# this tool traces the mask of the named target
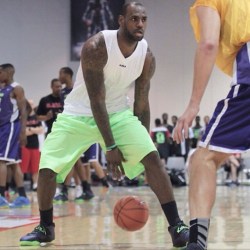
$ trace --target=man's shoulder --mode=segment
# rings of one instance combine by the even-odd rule
[[[18,86],[22,86],[17,82],[13,82],[9,85],[12,86],[14,88]]]
[[[17,82],[13,82],[10,84],[8,85],[13,89],[22,88],[21,84]]]

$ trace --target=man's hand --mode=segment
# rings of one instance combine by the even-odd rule
[[[122,163],[126,161],[123,156],[122,152],[118,149],[120,148],[116,148],[109,151],[107,151],[106,154],[107,166],[108,172],[112,174],[112,178],[115,180],[121,180],[121,179],[125,174]]]
[[[177,143],[179,143],[185,139],[187,139],[189,135],[189,128],[192,124],[193,121],[197,114],[200,108],[196,107],[189,106],[186,110],[183,115],[179,117],[177,124],[174,129],[173,138]]]
[[[53,111],[51,110],[49,110],[46,115],[48,121],[49,120],[53,118]]]

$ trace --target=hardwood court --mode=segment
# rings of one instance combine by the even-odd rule
[[[94,189],[96,196],[93,200],[79,204],[75,204],[74,200],[62,205],[55,205],[54,210],[56,229],[56,240],[50,245],[41,249],[54,249],[119,250],[131,249],[140,250],[144,249],[149,250],[160,250],[173,249],[167,228],[168,226],[161,210],[157,199],[151,191],[149,187],[113,187],[105,194],[104,190],[99,186]],[[228,249],[232,250],[241,249],[250,249],[250,186],[242,186],[231,188],[224,186],[218,186],[217,193],[217,199],[213,213],[209,238],[209,245],[208,249]],[[21,209],[0,209],[0,249],[40,249],[40,247],[19,247],[19,237],[31,231],[37,223],[38,219],[38,210],[36,196],[34,193],[29,195],[33,199],[31,208]],[[136,195],[148,203],[150,211],[150,216],[148,221],[144,228],[139,231],[133,233],[124,231],[117,227],[114,221],[112,213],[115,202],[123,195]],[[188,223],[188,206],[187,201],[188,187],[174,188],[175,197],[178,203],[180,214],[184,221]],[[71,194],[73,200],[73,188]]]

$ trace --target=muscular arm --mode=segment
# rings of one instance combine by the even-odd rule
[[[93,37],[86,42],[83,48],[81,56],[82,69],[90,101],[91,108],[97,125],[100,131],[105,142],[106,146],[112,146],[115,142],[112,133],[107,112],[105,100],[106,96],[106,92],[104,82],[104,76],[103,69],[106,64],[107,60],[107,53],[104,39],[102,34],[99,33]]]
[[[150,114],[149,97],[150,81],[155,71],[155,59],[151,51],[148,49],[143,69],[141,76],[135,81],[135,93],[134,100],[135,98],[134,105],[134,113],[146,128],[149,132],[150,120]]]
[[[213,9],[208,7],[201,7],[197,7],[197,15],[199,20],[200,28],[200,40],[197,46],[195,57],[194,66],[194,71],[192,92],[189,103],[185,111],[182,116],[178,119],[178,123],[174,130],[174,134],[173,138],[179,143],[183,140],[183,129],[184,131],[184,137],[188,139],[188,128],[191,126],[192,122],[199,111],[200,103],[204,94],[215,63],[219,45],[220,29],[220,18],[218,12]]]
[[[20,86],[16,86],[13,91],[14,98],[16,99],[18,108],[20,113],[21,129],[20,137],[20,141],[21,145],[25,145],[26,143],[26,124],[27,118],[26,105],[26,101],[23,88]]]

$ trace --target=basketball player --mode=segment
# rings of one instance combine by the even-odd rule
[[[34,100],[27,100],[26,105],[27,115],[26,132],[27,140],[27,144],[21,148],[22,161],[21,164],[21,169],[23,173],[31,173],[32,175],[32,190],[35,191],[37,190],[37,182],[40,156],[39,145],[38,135],[44,133],[44,129],[40,121],[38,121],[35,112],[35,105],[33,101]]]
[[[65,85],[63,89],[62,87],[61,94],[61,101],[64,106],[64,102],[68,94],[72,91],[73,87],[73,75],[74,73],[72,69],[68,67],[62,67],[59,71],[59,79],[62,84]],[[69,173],[65,179],[65,181],[57,188],[58,192],[56,192],[56,194],[54,198],[54,203],[60,204],[68,201],[68,186],[70,185],[72,177],[74,177],[76,185],[78,181],[76,174],[74,172],[74,167]],[[74,164],[76,165],[79,163],[77,162]],[[63,106],[62,109],[63,111]]]
[[[169,143],[171,134],[170,133],[167,128],[167,127],[162,124],[161,125],[161,121],[158,117],[156,120],[155,118],[155,126],[151,131],[151,137],[156,146],[157,149],[159,153],[159,155],[162,160],[164,165],[166,165],[170,152]]]
[[[19,163],[20,161],[20,146],[25,146],[27,141],[26,134],[26,122],[27,118],[26,109],[26,101],[23,88],[14,80],[15,67],[11,64],[2,64],[0,67],[0,81],[1,85],[0,90],[0,151],[0,207],[22,207],[30,204],[30,202],[26,195],[23,183],[23,175],[21,171]],[[8,203],[4,196],[7,178],[7,166],[12,169],[12,171],[18,191],[19,196],[14,200],[12,204],[8,204]]]
[[[64,88],[61,91],[62,99],[63,103],[69,93],[72,91],[73,87],[73,70],[70,68],[68,67],[64,67],[60,69],[59,74],[59,79],[63,85],[64,84],[65,84]]]
[[[207,241],[210,217],[212,208],[214,204],[216,191],[216,171],[221,164],[227,158],[230,153],[242,152],[249,149],[250,125],[250,53],[250,0],[244,0],[238,1],[212,0],[208,1],[202,0],[197,0],[192,7],[190,13],[194,32],[198,42],[195,58],[194,71],[193,89],[190,101],[185,111],[178,121],[174,134],[174,139],[178,142],[183,141],[182,130],[187,138],[188,128],[198,113],[201,100],[209,80],[213,67],[215,63],[226,74],[233,77],[232,86],[226,98],[218,103],[213,115],[199,144],[200,147],[195,151],[191,158],[190,167],[190,179],[189,202],[191,219],[190,224],[191,225],[189,242],[187,249],[192,249],[202,250],[207,248]],[[235,71],[233,74],[233,65],[235,65]]]
[[[188,227],[179,218],[177,207],[168,175],[162,163],[149,133],[150,114],[148,97],[151,79],[155,70],[155,59],[146,42],[143,38],[147,22],[147,15],[143,5],[135,2],[125,4],[119,17],[120,30],[108,30],[100,32],[85,42],[81,57],[81,62],[73,89],[66,99],[63,113],[59,115],[53,126],[52,132],[46,139],[42,152],[38,185],[38,195],[41,223],[30,233],[20,239],[22,245],[34,245],[43,242],[51,242],[54,238],[53,207],[52,202],[57,181],[62,182],[79,156],[88,149],[90,145],[96,142],[100,143],[105,152],[109,170],[114,179],[120,179],[124,174],[131,179],[139,175],[145,170],[149,185],[158,197],[164,213],[169,223],[169,230],[174,246],[180,247],[186,245],[189,233]],[[133,113],[129,107],[127,93],[135,80],[135,100]],[[67,145],[67,147],[60,146]]]

